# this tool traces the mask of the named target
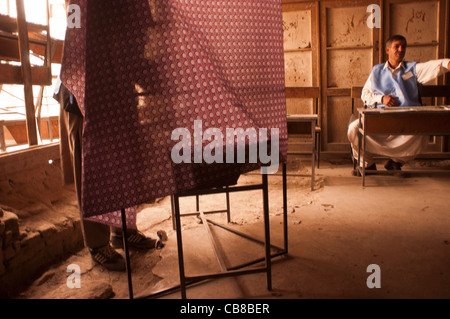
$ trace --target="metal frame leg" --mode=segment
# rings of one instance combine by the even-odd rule
[[[265,261],[266,265],[267,283],[267,288],[270,292],[272,289],[271,268],[270,239],[270,223],[269,219],[268,186],[268,179],[267,174],[262,174],[263,184],[263,196],[264,216],[265,238]]]
[[[180,280],[181,298],[186,300],[186,279],[184,265],[183,247],[182,242],[181,220],[179,204],[179,198],[177,194],[173,195],[174,201],[175,217],[176,227],[178,254],[179,270]]]
[[[133,300],[133,290],[132,283],[131,270],[129,253],[128,240],[127,232],[126,217],[125,209],[121,209],[122,227],[124,248],[126,260],[126,267],[128,282],[129,294],[129,298]]]
[[[181,290],[181,297],[185,300],[187,287],[193,285],[198,284],[203,281],[218,278],[230,277],[248,274],[265,272],[267,279],[267,287],[269,291],[272,290],[272,258],[286,254],[288,253],[287,210],[287,174],[286,163],[283,163],[283,221],[284,249],[271,245],[270,236],[269,204],[268,181],[268,176],[264,174],[262,177],[262,185],[239,186],[223,189],[212,189],[196,191],[191,191],[181,194],[176,194],[171,196],[171,202],[173,210],[172,215],[175,220],[175,226],[177,238],[180,284],[169,288],[163,289],[145,296],[140,296],[140,298],[153,298]],[[264,232],[264,240],[260,240],[243,233],[210,220],[206,219],[205,214],[209,212],[197,212],[209,233],[209,224],[220,227],[237,235],[265,246],[265,250],[264,257],[239,265],[228,267],[221,260],[220,256],[216,255],[221,265],[222,272],[195,276],[186,276],[184,265],[184,261],[181,224],[181,217],[195,214],[180,214],[179,198],[189,196],[200,194],[213,194],[226,192],[227,196],[227,210],[211,212],[209,213],[223,212],[221,213],[229,212],[229,193],[250,190],[262,190],[263,198]],[[265,261],[265,266],[257,267],[243,268],[257,264]],[[271,248],[277,249],[279,251],[271,255]],[[214,247],[214,238],[209,234],[209,238]]]
[[[227,213],[227,223],[230,223],[231,219],[230,206],[230,198],[228,190],[228,186],[226,186],[227,191],[226,192],[226,201],[227,211],[226,209]]]

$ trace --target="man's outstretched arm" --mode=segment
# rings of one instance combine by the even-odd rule
[[[436,78],[440,75],[445,73],[449,71],[450,67],[450,59],[441,59],[437,60],[433,60],[426,62],[421,63],[417,63],[416,67],[416,71],[417,81],[420,83],[426,83]]]

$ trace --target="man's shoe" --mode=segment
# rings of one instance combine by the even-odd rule
[[[94,261],[95,261],[107,269],[113,271],[126,271],[126,264],[124,258],[108,244],[108,245],[98,248],[93,249],[89,248],[89,251]]]
[[[396,162],[390,159],[385,163],[385,165],[384,166],[386,170],[393,171],[401,171],[401,169],[403,165],[402,163]]]
[[[147,237],[139,231],[134,231],[129,233],[127,239],[129,247],[134,249],[145,250],[159,248],[164,247],[160,240],[154,239]],[[124,248],[123,242],[123,238],[122,234],[113,234],[111,237],[111,243],[113,247],[118,248]]]

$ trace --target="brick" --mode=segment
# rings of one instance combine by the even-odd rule
[[[16,240],[17,241],[14,241],[12,245],[14,249],[17,252],[15,253],[19,253],[21,248],[21,246],[20,241]]]
[[[0,238],[3,237],[4,232],[6,227],[4,222],[1,220],[0,221]]]
[[[48,262],[45,257],[45,251],[43,243],[38,247],[32,247],[28,246],[24,248],[22,246],[20,253],[15,255],[15,256],[7,261],[6,265],[8,269],[13,269],[22,267],[26,267],[31,270],[32,269],[36,269],[40,267],[44,264]]]
[[[27,247],[32,247],[37,246],[42,244],[43,247],[43,241],[39,232],[29,232],[26,237],[21,240],[20,243],[22,248]]]
[[[2,251],[0,249],[0,277],[4,274],[6,273],[6,269],[4,264]]]
[[[1,217],[1,221],[5,224],[5,231],[9,231],[8,230],[12,231],[14,237],[19,235],[19,220],[17,215],[13,213],[6,211],[4,211],[4,215]]]
[[[54,237],[57,232],[57,230],[56,226],[52,224],[47,223],[42,225],[41,225],[36,229],[37,233],[38,231],[42,237],[45,241],[48,241],[53,240]]]
[[[4,274],[5,270],[4,264],[3,251],[4,250],[0,249],[0,275],[1,277]],[[0,238],[0,248],[2,247],[2,241],[3,241],[1,237]]]
[[[3,251],[3,257],[6,261],[7,260],[11,259],[16,256],[16,252],[13,247],[12,245],[8,245]]]
[[[63,234],[63,249],[65,253],[70,253],[76,251],[84,247],[84,241],[81,228],[81,222],[78,220],[71,223],[70,224],[70,228],[68,224]]]
[[[13,232],[10,230],[6,230],[3,236],[3,240],[2,249],[5,249],[12,244],[13,238]]]

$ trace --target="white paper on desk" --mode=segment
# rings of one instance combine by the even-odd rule
[[[414,109],[415,108],[407,107],[388,107],[381,109],[384,111],[391,111],[400,112],[413,111]]]

